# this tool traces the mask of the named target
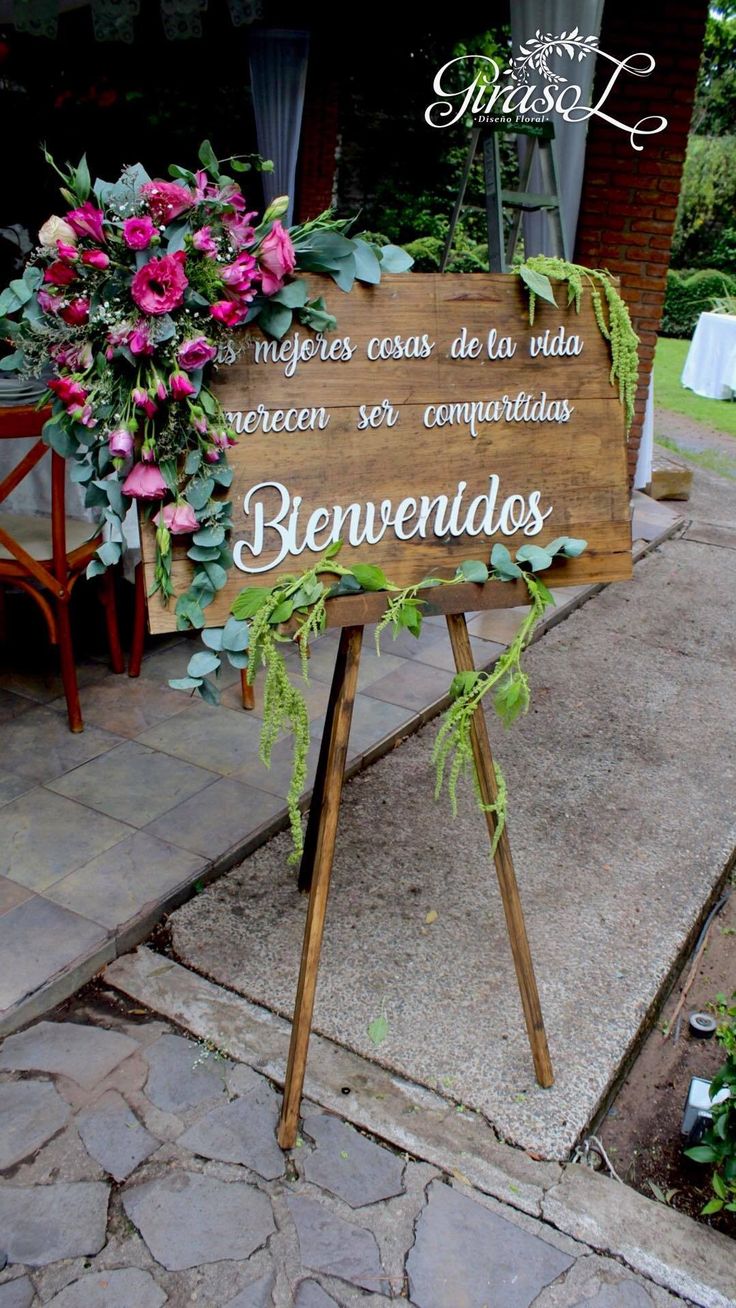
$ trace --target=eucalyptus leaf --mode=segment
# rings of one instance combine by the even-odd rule
[[[204,562],[202,565],[208,579],[216,591],[222,589],[225,585],[227,581],[227,572],[218,562]]]
[[[222,630],[222,648],[229,653],[237,653],[245,651],[249,644],[249,631],[247,623],[234,617],[230,617]]]
[[[22,364],[24,359],[24,352],[21,350],[16,350],[11,354],[4,357],[0,360],[0,370],[9,372],[17,370]]]
[[[185,493],[185,497],[194,510],[203,510],[211,498],[215,485],[214,481],[209,477],[203,480],[192,481],[188,486]],[[202,543],[197,541],[195,536],[195,543]]]
[[[18,312],[16,311],[22,307],[23,301],[12,291],[10,287],[6,287],[0,294],[0,315]]]
[[[291,309],[302,306],[306,303],[307,295],[307,286],[303,279],[299,278],[286,284],[269,299],[271,303],[279,303]]]
[[[202,462],[202,455],[200,449],[193,449],[188,452],[185,460],[184,469],[185,474],[189,476],[195,475],[198,471]]]
[[[241,670],[247,668],[249,661],[249,657],[247,651],[241,651],[225,650],[224,653],[230,665]]]
[[[215,671],[220,665],[220,660],[217,654],[206,650],[197,652],[190,658],[187,668],[187,675],[192,678],[203,677]]]
[[[219,696],[216,690],[207,680],[203,680],[198,688],[199,694],[205,701],[213,706],[219,704]]]
[[[457,573],[465,579],[470,582],[482,583],[488,580],[489,573],[486,564],[481,561],[473,560],[464,560],[458,568]]]
[[[76,452],[77,444],[66,429],[56,424],[55,419],[50,419],[44,424],[42,435],[44,442],[63,458],[69,458]],[[102,496],[102,502],[98,499],[96,503],[104,502],[106,497]]]
[[[293,318],[292,310],[283,304],[275,304],[270,301],[262,307],[259,319],[259,324],[266,333],[277,339],[281,339],[291,326]]]
[[[516,553],[516,559],[519,564],[528,563],[532,572],[537,572],[542,571],[551,566],[554,557],[545,549],[539,546],[529,544],[519,548]]]
[[[379,284],[381,279],[381,264],[372,247],[366,242],[356,238],[353,243],[353,251],[355,263],[355,276],[357,280],[367,284]]]
[[[507,547],[501,543],[496,543],[492,548],[490,559],[492,568],[501,580],[513,580],[522,576],[521,569],[513,561]]]
[[[215,525],[204,528],[193,535],[193,543],[198,546],[206,547],[221,546],[225,539],[225,531],[223,527],[219,525]]]
[[[408,271],[414,263],[413,257],[400,247],[392,244],[388,244],[380,248],[380,259],[382,272],[391,273],[402,273]]]
[[[197,689],[202,685],[200,678],[184,677],[182,678],[169,679],[168,684],[172,689],[185,691]]]
[[[220,547],[214,546],[209,547],[197,546],[191,546],[187,551],[187,555],[193,562],[208,562],[217,561],[220,557]]]
[[[223,628],[209,628],[202,631],[201,636],[203,642],[209,649],[219,652],[222,648],[223,632]]]
[[[548,544],[544,546],[545,550],[552,555],[562,554],[566,557],[572,558],[577,557],[583,553],[587,546],[587,541],[582,539],[566,537],[562,536],[557,538]]]

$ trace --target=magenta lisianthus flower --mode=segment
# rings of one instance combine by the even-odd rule
[[[119,428],[109,433],[108,438],[108,447],[111,455],[118,458],[125,459],[129,457],[133,452],[134,446],[133,434],[124,428]]]
[[[167,492],[167,484],[158,466],[152,463],[137,462],[129,473],[122,487],[123,494],[130,496],[131,498],[147,500],[160,500]]]
[[[207,340],[203,335],[185,341],[180,347],[177,356],[177,360],[181,368],[187,371],[193,371],[203,367],[215,358],[217,351]]]
[[[233,300],[224,300],[213,303],[210,307],[210,313],[213,318],[222,323],[229,326],[237,325],[243,321],[247,313],[248,308],[247,304]]]
[[[168,224],[193,206],[194,198],[189,190],[177,183],[155,179],[141,186],[140,193],[146,201],[150,213],[155,222],[161,224]]]
[[[185,372],[177,371],[171,374],[169,378],[169,388],[172,399],[177,400],[184,399],[195,393],[196,388]]]
[[[157,526],[164,525],[173,536],[198,531],[199,525],[194,509],[187,502],[181,501],[167,504],[154,516],[153,521]]]
[[[189,283],[180,260],[170,254],[149,260],[134,276],[131,285],[131,294],[134,301],[143,311],[153,315],[163,315],[182,305],[184,291]]]
[[[216,446],[221,450],[225,450],[230,446],[236,445],[236,441],[231,437],[227,431],[223,429],[212,431],[212,438]]]
[[[93,354],[91,346],[87,343],[80,345],[74,345],[66,343],[49,346],[49,354],[57,364],[74,372],[83,372],[90,368],[93,362]]]
[[[65,214],[65,221],[70,225],[77,236],[87,236],[101,244],[105,240],[103,228],[103,212],[87,200],[83,205]]]
[[[150,337],[150,331],[147,323],[141,322],[130,332],[127,342],[131,352],[134,356],[147,355],[152,355],[155,351],[155,347]]]
[[[61,240],[57,241],[57,249],[60,259],[67,263],[71,263],[76,261],[78,257],[78,251],[74,245],[68,244]]]
[[[83,325],[89,320],[89,314],[90,304],[89,300],[83,297],[77,297],[71,301],[63,308],[59,312],[59,316],[69,325],[76,326]]]
[[[198,251],[213,257],[217,254],[217,245],[211,234],[211,227],[206,225],[196,231],[192,236],[192,245]]]
[[[285,277],[294,271],[296,264],[296,256],[290,236],[278,219],[262,242],[258,251],[258,259],[262,274],[262,287],[265,294],[270,295],[281,289]]]
[[[126,244],[129,248],[136,250],[146,249],[150,244],[156,230],[155,226],[150,216],[146,215],[138,217],[130,217],[123,222],[123,237]]]
[[[221,271],[222,282],[230,289],[241,296],[247,296],[252,290],[254,281],[259,278],[258,267],[255,259],[251,254],[241,253],[232,263],[224,267]]]
[[[228,231],[231,244],[235,250],[240,250],[252,244],[255,238],[255,230],[251,221],[256,215],[255,211],[248,213],[236,213],[224,215],[223,222]]]
[[[44,270],[43,278],[46,283],[58,286],[66,286],[76,280],[77,275],[74,269],[62,261],[56,261]]]
[[[95,269],[100,270],[104,270],[109,267],[110,261],[109,256],[102,250],[85,250],[81,256],[82,263]]]
[[[140,387],[135,387],[131,393],[134,405],[143,410],[149,419],[157,412],[157,406],[144,388]]]
[[[58,314],[60,307],[60,299],[55,295],[42,288],[37,293],[37,300],[42,312],[49,314]]]

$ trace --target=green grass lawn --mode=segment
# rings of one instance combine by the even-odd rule
[[[725,434],[736,436],[736,401],[706,399],[681,386],[680,379],[689,347],[690,341],[660,337],[657,343],[654,370],[654,397],[656,406],[686,415],[698,422],[708,425]]]

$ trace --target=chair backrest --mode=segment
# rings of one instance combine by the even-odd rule
[[[44,586],[54,591],[61,587],[66,590],[67,577],[65,495],[66,468],[64,459],[41,439],[42,429],[52,413],[49,406],[39,409],[30,406],[0,407],[0,441],[5,440],[39,437],[0,483],[0,505],[48,453],[51,457],[51,521],[53,576],[12,537],[8,530],[8,515],[3,519],[4,525],[0,524],[0,541],[16,560]]]

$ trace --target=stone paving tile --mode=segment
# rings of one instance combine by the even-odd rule
[[[4,771],[0,771],[0,808],[33,788],[34,782],[32,778],[22,777],[18,774]]]
[[[34,1297],[34,1289],[30,1278],[24,1275],[13,1279],[0,1285],[0,1308],[30,1308]]]
[[[186,695],[142,678],[126,678],[123,688],[116,677],[112,676],[86,688],[83,709],[85,725],[92,724],[123,737],[132,738],[159,722],[167,719],[185,710],[190,705]],[[66,702],[63,696],[51,703],[50,708],[61,714],[66,714]]]
[[[340,1308],[339,1304],[316,1282],[312,1280],[306,1280],[299,1285],[294,1304],[294,1308]]]
[[[403,1179],[404,1165],[396,1154],[371,1141],[337,1117],[327,1114],[310,1114],[304,1118],[304,1132],[316,1142],[316,1149],[304,1159],[304,1173],[307,1180],[338,1196],[355,1209],[404,1193]]]
[[[381,1263],[378,1246],[373,1233],[344,1220],[318,1201],[301,1195],[287,1195],[287,1203],[296,1227],[301,1258],[305,1268],[341,1279],[355,1286],[379,1293],[385,1286],[386,1279]]]
[[[0,1120],[2,1124],[2,1134],[0,1138],[0,1171],[9,1169],[34,1153],[64,1126],[69,1117],[69,1108],[50,1082],[38,1081],[10,1081],[0,1084]]]
[[[66,908],[81,914],[111,930],[129,921],[147,905],[153,906],[181,885],[192,882],[207,865],[207,860],[163,842],[147,832],[137,831],[49,887],[46,896]]]
[[[5,877],[0,877],[0,916],[32,897],[32,892],[19,884]]]
[[[421,662],[443,669],[446,673],[453,674],[456,670],[455,660],[449,638],[446,633],[423,647],[421,655]],[[485,669],[493,663],[507,646],[496,642],[471,635],[471,645],[476,669]],[[446,687],[450,688],[451,674],[446,681]]]
[[[416,660],[412,661],[404,660],[401,667],[374,681],[367,687],[364,693],[371,698],[406,707],[416,712],[421,711],[448,693],[449,679],[445,671]]]
[[[156,1283],[149,1271],[130,1267],[106,1271],[92,1272],[71,1283],[47,1302],[49,1308],[158,1308],[167,1302],[168,1296]]]
[[[50,788],[62,795],[78,800],[89,808],[121,820],[134,827],[143,827],[182,801],[203,790],[217,778],[214,773],[134,741],[127,741],[94,763],[85,764],[51,784]],[[180,716],[171,720],[172,726],[181,720]]]
[[[201,647],[201,641],[198,633],[194,632],[172,644],[166,649],[152,651],[144,657],[141,669],[141,679],[154,683],[158,688],[170,690],[168,680],[185,676],[188,661]],[[219,681],[221,687],[239,682],[239,672],[227,665],[221,669]],[[185,705],[191,702],[183,692],[171,692],[179,695]]]
[[[392,703],[370,698],[366,692],[356,695],[352,718],[349,748],[349,757],[365,751],[409,723],[415,714],[412,710]],[[321,738],[324,727],[324,715],[311,724],[311,730],[317,738]]]
[[[471,635],[506,646],[512,641],[521,622],[528,612],[528,605],[504,609],[490,610],[480,613],[467,624]]]
[[[252,787],[276,795],[283,801],[289,789],[293,752],[293,743],[287,738],[277,741],[272,750],[270,768],[265,767],[256,754],[239,768],[233,777]],[[307,761],[307,790],[312,788],[320,749],[320,733],[317,724],[310,724],[311,741]]]
[[[76,1122],[79,1133],[88,1152],[114,1180],[121,1182],[128,1178],[138,1165],[159,1148],[161,1142],[142,1125],[119,1093],[111,1090],[77,1114]]]
[[[651,1282],[645,1282],[614,1261],[591,1254],[580,1258],[569,1271],[541,1292],[533,1308],[676,1308],[684,1301],[675,1298]]]
[[[41,782],[53,779],[91,759],[100,756],[120,742],[120,736],[88,725],[82,733],[71,733],[66,719],[44,707],[34,707],[3,727],[3,766],[8,770]]]
[[[62,1259],[98,1254],[105,1243],[109,1186],[100,1182],[60,1182],[55,1184],[26,1187],[0,1185],[0,1227],[3,1247],[10,1263],[19,1263],[32,1267],[45,1266]]]
[[[147,833],[210,859],[245,841],[247,837],[270,823],[284,808],[283,801],[277,796],[229,777],[222,777],[209,787],[205,797],[196,796],[178,805],[146,827]],[[260,760],[256,760],[260,775],[268,773]]]
[[[13,720],[22,713],[33,707],[34,702],[4,688],[0,688],[0,723],[6,723]]]
[[[224,1308],[271,1308],[272,1302],[272,1292],[275,1278],[273,1273],[268,1273],[264,1276],[260,1277],[247,1286],[233,1299],[228,1301]]]
[[[138,1043],[122,1033],[79,1023],[41,1021],[23,1031],[7,1037],[0,1052],[0,1071],[37,1071],[66,1076],[82,1086],[92,1087],[109,1075],[111,1071],[138,1049]]]
[[[225,1076],[232,1066],[230,1061],[210,1056],[202,1059],[202,1048],[195,1043],[175,1035],[163,1035],[143,1052],[150,1069],[145,1088],[146,1095],[156,1107],[170,1113],[179,1113],[217,1098],[221,1100],[226,1092]]]
[[[131,833],[130,828],[99,814],[95,815],[68,799],[41,786],[4,806],[1,817],[3,837],[0,847],[0,873],[33,890],[41,891]]]
[[[63,971],[69,977],[72,988],[76,967],[92,954],[99,954],[99,967],[114,956],[114,946],[107,948],[108,934],[98,925],[71,913],[37,894],[0,917],[0,956],[4,962],[0,974],[0,1013],[19,1003]]]
[[[432,1181],[428,1190],[428,1202],[417,1223],[415,1243],[408,1256],[407,1263],[411,1302],[419,1308],[447,1308],[450,1302],[462,1303],[467,1308],[487,1308],[489,1301],[497,1301],[507,1308],[529,1308],[543,1289],[569,1268],[575,1260],[543,1240],[506,1220],[471,1198],[441,1182]]]
[[[279,1101],[267,1082],[262,1081],[260,1085],[242,1097],[220,1106],[197,1120],[178,1140],[177,1145],[206,1158],[247,1166],[265,1179],[272,1180],[284,1174],[284,1156],[277,1143],[275,1135],[279,1112]]]
[[[276,1229],[270,1203],[266,1195],[246,1182],[225,1182],[209,1176],[179,1171],[130,1189],[123,1193],[123,1206],[128,1216],[138,1228],[154,1258],[171,1272],[227,1259],[245,1259],[264,1243]]]
[[[0,665],[0,688],[30,701],[30,707],[47,703],[63,695],[63,684],[60,676],[47,664],[40,666],[36,663],[30,667]],[[107,664],[96,660],[82,659],[76,663],[78,685],[81,690],[101,678],[111,675]],[[82,712],[85,708],[82,696]]]
[[[139,738],[140,742],[175,758],[197,764],[221,775],[230,775],[258,752],[258,733],[249,728],[246,714],[234,713],[224,708],[210,706],[200,700],[189,706],[185,712],[141,734]]]

